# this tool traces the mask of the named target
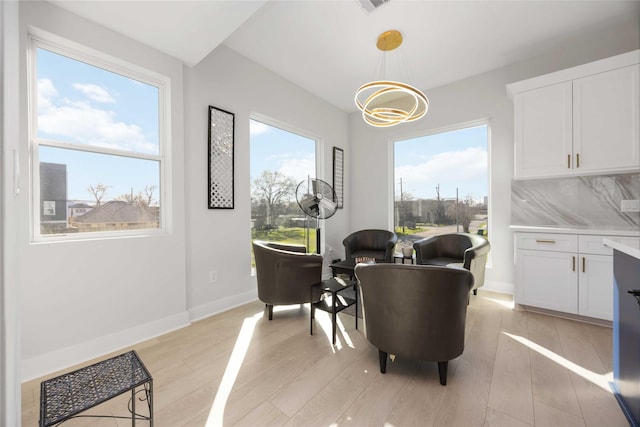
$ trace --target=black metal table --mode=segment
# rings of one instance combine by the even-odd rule
[[[336,336],[336,323],[337,313],[355,304],[355,328],[357,331],[358,325],[358,298],[357,281],[349,280],[345,280],[338,278],[332,278],[318,283],[311,286],[310,323],[310,334],[313,335],[313,327],[315,316],[315,309],[319,309],[332,314],[332,342],[335,346]],[[345,290],[352,288],[354,292],[354,298],[348,297],[340,294]],[[319,294],[319,298],[315,296]]]
[[[134,350],[42,382],[41,385],[39,426],[44,427],[58,425],[72,418],[78,417],[121,418],[131,419],[133,426],[137,420],[148,421],[153,427],[153,378]],[[131,390],[131,396],[128,409],[131,416],[80,415],[82,412]],[[136,393],[144,393],[138,399],[147,403],[149,416],[136,413]],[[143,388],[136,392],[137,387]]]
[[[394,256],[394,262],[397,260],[401,260],[402,264],[405,264],[405,260],[409,260],[410,262],[410,264],[415,264],[416,258],[415,254],[413,254],[409,257],[404,256],[402,253],[395,253]]]
[[[354,260],[350,259],[351,260],[346,260],[340,261],[330,264],[330,267],[332,271],[332,276],[335,277],[339,274],[347,274],[352,280],[354,277],[354,269],[356,264]]]

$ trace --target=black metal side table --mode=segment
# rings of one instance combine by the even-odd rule
[[[81,417],[114,418],[131,419],[133,426],[137,420],[149,421],[151,427],[153,426],[153,379],[135,351],[131,351],[126,353],[42,382],[41,386],[39,427],[45,427],[58,425],[72,418]],[[131,390],[131,397],[129,403],[130,416],[79,415],[80,413],[122,394]],[[136,393],[143,393],[138,399],[147,403],[149,415],[147,416],[136,412]],[[143,388],[136,392],[137,387]]]
[[[352,280],[354,277],[354,269],[356,264],[354,260],[350,259],[351,260],[346,260],[340,261],[330,264],[330,267],[332,271],[332,276],[335,277],[339,274],[347,274]]]
[[[332,342],[335,346],[336,336],[336,327],[337,313],[355,304],[355,328],[357,331],[358,325],[358,298],[357,281],[351,280],[344,280],[336,277],[311,285],[310,334],[313,335],[313,327],[315,316],[315,309],[319,309],[332,314]],[[354,293],[354,298],[345,296],[340,293],[347,289],[353,289]]]
[[[401,264],[405,264],[405,260],[409,260],[410,262],[410,264],[415,264],[416,260],[416,256],[414,252],[411,257],[407,257],[405,256],[401,253],[395,253],[394,256],[394,262],[397,260],[401,260]]]

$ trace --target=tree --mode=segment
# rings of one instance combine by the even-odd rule
[[[414,201],[414,198],[412,194],[403,190],[403,181],[401,177],[400,182],[400,194],[397,207],[398,211],[398,219],[399,223],[402,227],[402,232],[405,233],[405,226],[409,223],[415,227],[415,222],[412,213],[412,201]]]
[[[261,175],[253,180],[252,196],[255,200],[264,205],[266,210],[265,215],[266,224],[270,226],[274,225],[273,217],[275,217],[277,208],[290,197],[294,195],[296,184],[292,177],[289,177],[277,171],[268,171],[263,171]]]
[[[149,207],[154,200],[153,196],[156,188],[158,188],[154,185],[147,185],[144,190],[134,194],[133,187],[130,193],[124,194],[117,196],[114,200],[124,201],[144,208]]]
[[[448,206],[448,215],[451,217],[457,218],[458,223],[463,227],[463,232],[467,233],[471,232],[469,230],[470,224],[479,209],[478,205],[474,205],[473,201],[470,195],[464,200],[462,200],[457,203],[458,204],[454,203]]]
[[[140,192],[136,194],[133,193],[133,189],[132,188],[130,193],[121,194],[113,199],[119,201],[124,201],[128,203],[138,205],[142,205],[141,200],[142,202],[141,194]]]
[[[157,186],[153,185],[146,185],[144,191],[144,202],[147,207],[151,206],[151,205],[154,200],[154,193],[157,188]]]
[[[96,202],[96,206],[100,207],[102,199],[104,196],[106,192],[108,187],[102,184],[103,183],[99,183],[95,186],[91,185],[86,190],[95,198]]]

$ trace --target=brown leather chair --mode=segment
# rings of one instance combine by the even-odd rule
[[[269,320],[273,319],[273,305],[301,304],[310,302],[310,286],[321,281],[323,257],[317,254],[307,254],[305,246],[261,241],[255,240],[253,246],[259,299],[266,304]]]
[[[452,233],[433,236],[416,242],[413,245],[416,252],[416,264],[423,265],[459,266],[471,271],[474,277],[474,283],[473,292],[476,296],[478,288],[484,286],[485,270],[488,254],[490,250],[490,244],[488,240],[478,235],[467,233]]]
[[[367,229],[354,232],[348,236],[342,241],[345,249],[345,256],[346,260],[351,260],[362,257],[375,258],[376,262],[381,262],[392,263],[394,260],[394,248],[397,242],[397,235],[391,231],[379,229]]]
[[[359,283],[366,337],[370,343],[378,349],[381,374],[386,372],[387,355],[392,354],[398,357],[434,362],[438,363],[439,376],[441,385],[446,385],[448,362],[461,354],[464,349],[465,325],[469,293],[473,285],[473,276],[469,271],[462,268],[395,264],[358,264],[355,268],[355,274]]]

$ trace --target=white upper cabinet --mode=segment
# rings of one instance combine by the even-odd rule
[[[517,177],[522,178],[554,175],[560,173],[566,173],[572,157],[572,86],[570,81],[516,94],[514,99],[515,105],[515,156]]]
[[[515,161],[514,175],[516,179],[638,171],[640,167],[640,55],[640,50],[508,85],[507,89],[514,102],[514,127]]]
[[[640,165],[640,140],[639,136],[640,98],[640,65],[634,65],[579,79],[573,82],[573,125],[573,143],[576,160],[576,170],[583,172],[604,172],[628,169],[637,169]]]

